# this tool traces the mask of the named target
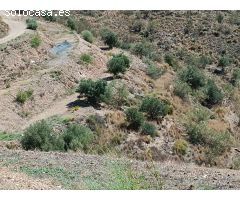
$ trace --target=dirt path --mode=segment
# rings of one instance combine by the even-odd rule
[[[65,113],[68,112],[69,109],[67,105],[71,102],[77,100],[78,95],[77,93],[72,95],[71,95],[60,101],[55,103],[55,104],[38,115],[37,115],[30,119],[26,125],[22,127],[24,129],[31,125],[32,124],[36,122],[41,120],[46,119],[55,115],[60,115]]]
[[[1,16],[3,21],[9,26],[9,31],[8,35],[0,39],[0,44],[2,44],[12,40],[21,35],[26,31],[26,26],[25,19],[22,17],[13,16],[9,16],[9,17],[5,15],[5,11],[0,11],[0,16]]]

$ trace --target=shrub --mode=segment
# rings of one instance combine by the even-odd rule
[[[105,103],[114,107],[117,108],[123,105],[127,104],[128,100],[129,93],[125,85],[126,84],[124,84],[120,82],[112,81],[111,83],[107,85],[104,95],[102,95],[102,99]]]
[[[151,77],[153,79],[158,79],[164,72],[163,70],[157,67],[153,64],[149,64],[147,70],[147,75]]]
[[[231,80],[233,85],[235,86],[239,86],[240,80],[240,69],[236,69],[236,71],[235,69],[232,76],[232,80]]]
[[[56,15],[55,17],[53,13],[53,15],[49,15],[48,12],[49,11],[44,12],[47,14],[42,17],[47,21],[54,22],[57,20]]]
[[[218,132],[214,130],[210,129],[209,129],[206,141],[206,143],[209,147],[211,151],[212,154],[217,156],[222,154],[229,149],[232,143],[232,141],[230,133],[226,131],[227,132]]]
[[[90,31],[86,30],[85,30],[81,32],[81,34],[84,40],[85,40],[90,43],[94,42],[93,41],[93,35]]]
[[[29,99],[31,98],[33,94],[33,90],[30,90],[30,89],[26,91],[20,91],[18,92],[16,97],[16,101],[23,104]]]
[[[105,119],[101,116],[97,114],[93,115],[91,115],[87,118],[86,123],[87,123],[89,128],[93,131],[97,133],[99,132],[99,129],[101,129],[105,128]]]
[[[178,63],[174,56],[171,54],[166,54],[164,57],[165,62],[175,69],[179,68],[178,67]]]
[[[106,88],[107,84],[106,81],[100,80],[94,81],[90,79],[86,79],[88,80],[81,80],[81,81],[77,90],[77,92],[78,92],[86,96],[89,102],[96,103],[97,103],[101,100],[101,96],[104,95]]]
[[[207,85],[206,88],[206,94],[207,98],[205,100],[206,103],[211,106],[212,105],[220,103],[223,99],[223,95],[224,96],[222,92],[216,85],[213,80],[209,80]]]
[[[151,137],[155,137],[157,134],[157,130],[154,124],[146,122],[142,125],[141,129],[142,127],[142,133],[146,135],[150,135]]]
[[[150,97],[146,97],[142,102],[142,103],[140,107],[140,111],[147,113],[148,117],[151,119],[156,119],[160,117],[163,117],[172,112],[172,109],[169,103],[169,102],[157,99],[158,98]]]
[[[181,81],[186,82],[191,88],[196,89],[205,85],[205,77],[204,75],[198,68],[189,66],[185,69],[184,69],[179,73],[179,77]]]
[[[92,56],[86,53],[85,53],[81,55],[80,58],[80,59],[83,63],[88,64],[92,63],[93,59]]]
[[[86,151],[89,150],[89,145],[93,142],[94,138],[94,135],[92,131],[88,128],[84,126],[75,124],[72,124],[66,129],[63,135],[64,145],[65,150],[75,150],[73,151],[82,150]]]
[[[140,128],[144,121],[144,117],[142,113],[140,112],[139,111],[137,108],[132,107],[132,108],[127,109],[125,113],[126,113],[126,118],[129,123],[131,128],[138,130]]]
[[[73,18],[69,17],[67,21],[67,26],[72,30],[76,30],[76,22]]]
[[[122,54],[116,54],[118,55],[114,55],[111,60],[108,61],[107,65],[108,71],[116,76],[117,75],[120,73],[125,73],[125,72],[130,66],[130,62],[127,56],[126,56]]]
[[[152,49],[152,45],[150,43],[146,42],[141,42],[134,44],[134,45],[132,49],[132,52],[136,55],[141,57],[141,58],[145,56],[145,57],[149,57],[150,58],[153,51]]]
[[[41,42],[41,38],[37,35],[38,36],[34,36],[31,41],[31,47],[36,48],[40,46]]]
[[[38,25],[36,20],[32,18],[28,18],[26,21],[27,25],[27,29],[36,30],[38,26]]]
[[[212,118],[212,116],[210,112],[207,108],[203,107],[199,107],[195,108],[191,111],[190,111],[188,115],[189,115],[190,120],[196,123],[204,122],[210,120],[208,119]]]
[[[230,63],[230,59],[226,56],[223,56],[219,59],[218,66],[223,67],[227,67]]]
[[[173,150],[174,150],[176,154],[181,155],[185,155],[187,153],[188,145],[187,141],[182,139],[178,139],[180,140],[176,140],[175,144],[174,142]]]
[[[216,18],[218,23],[222,23],[224,18],[224,17],[221,13],[217,13]]]
[[[197,63],[194,65],[201,68],[204,68],[208,65],[212,63],[212,61],[211,57],[205,55],[201,55],[197,60]]]
[[[144,25],[142,21],[140,20],[135,20],[131,26],[130,27],[130,31],[133,32],[137,33],[141,32],[142,28]]]
[[[187,133],[189,137],[189,141],[193,144],[199,144],[203,145],[206,144],[207,130],[205,123],[201,123],[195,124],[196,123],[191,123],[187,125]]]
[[[191,88],[187,83],[179,81],[178,80],[174,86],[174,91],[173,89],[174,94],[185,100],[189,99],[188,98],[188,96],[191,92]]]
[[[101,34],[102,40],[103,40],[105,44],[109,46],[109,48],[112,48],[116,46],[118,42],[118,38],[116,34],[108,29],[103,29],[100,34]]]
[[[63,141],[54,135],[52,127],[43,120],[43,121],[35,123],[35,124],[30,126],[24,133],[23,137],[21,141],[22,147],[26,150],[33,150],[37,149],[43,151],[59,150],[63,150]]]

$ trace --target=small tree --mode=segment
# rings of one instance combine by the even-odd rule
[[[172,112],[172,109],[170,105],[167,101],[160,100],[156,98],[152,97],[146,97],[142,102],[142,103],[140,107],[140,111],[145,112],[146,112],[149,118],[152,119],[156,119],[160,117],[163,117]]]
[[[100,34],[101,34],[102,40],[103,40],[105,44],[109,46],[109,48],[112,48],[116,46],[118,42],[118,38],[116,34],[108,29],[103,29]]]
[[[98,103],[101,99],[101,97],[105,92],[107,84],[106,81],[100,80],[94,81],[90,79],[86,79],[88,80],[81,80],[81,81],[77,90],[77,92],[78,92],[86,96],[89,102],[96,103]]]
[[[126,110],[128,111],[124,112],[126,113],[126,118],[129,123],[131,128],[138,130],[140,128],[144,121],[144,117],[142,113],[138,111],[138,109],[133,107]]]
[[[116,76],[117,75],[121,73],[125,73],[125,72],[130,66],[130,62],[127,56],[126,56],[122,54],[116,54],[118,55],[114,55],[111,60],[108,61],[107,65],[108,71]]]

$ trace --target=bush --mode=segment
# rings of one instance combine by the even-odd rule
[[[109,46],[109,48],[111,48],[115,47],[118,43],[118,38],[116,34],[108,29],[103,29],[100,34],[101,34],[102,40],[103,40],[105,44]]]
[[[181,155],[185,155],[187,153],[188,145],[187,141],[186,141],[182,139],[178,139],[180,140],[176,140],[175,144],[174,142],[173,150],[174,150],[176,154]]]
[[[116,76],[117,75],[120,73],[125,73],[125,72],[130,66],[130,62],[127,56],[126,56],[122,54],[116,54],[118,55],[114,55],[111,60],[108,61],[107,65],[108,71]]]
[[[72,30],[76,30],[76,22],[73,18],[69,17],[67,21],[67,26]]]
[[[157,130],[154,124],[153,124],[146,122],[142,125],[142,133],[146,135],[150,135],[151,137],[155,137],[157,134]]]
[[[196,89],[205,85],[205,77],[203,73],[197,68],[195,67],[190,67],[190,66],[185,69],[184,69],[179,73],[179,77],[182,82],[186,82],[191,88]]]
[[[158,98],[150,97],[146,97],[142,102],[142,103],[140,107],[140,111],[145,112],[146,112],[149,118],[152,119],[158,119],[159,117],[163,117],[172,112],[172,109],[169,103],[169,102],[157,99]]]
[[[100,80],[94,81],[90,79],[86,79],[88,80],[81,80],[81,81],[77,90],[77,92],[81,93],[81,94],[85,95],[86,98],[87,96],[88,101],[92,103],[97,103],[101,100],[101,96],[105,94],[107,84],[106,81]]]
[[[223,67],[227,67],[230,63],[230,59],[226,56],[223,56],[219,59],[218,66]]]
[[[187,100],[188,98],[188,96],[191,92],[191,88],[187,83],[179,81],[178,80],[174,86],[174,91],[173,89],[174,94],[178,96],[184,100]]]
[[[174,56],[171,54],[166,54],[164,58],[165,62],[175,69],[175,71],[178,67],[178,63]]]
[[[207,133],[208,135],[207,131],[208,131],[206,127],[205,123],[201,123],[195,124],[196,123],[191,123],[187,125],[187,133],[189,137],[189,141],[193,144],[198,144],[205,145],[206,143]]]
[[[33,150],[37,149],[43,151],[59,150],[63,150],[64,145],[62,140],[59,138],[57,138],[53,131],[52,127],[46,123],[47,122],[43,120],[43,121],[35,123],[35,124],[30,126],[24,133],[24,135],[21,141],[22,147],[26,150]]]
[[[240,80],[240,69],[236,69],[236,71],[235,69],[232,76],[232,80],[231,80],[233,85],[235,86],[239,86]]]
[[[125,85],[126,84],[124,84],[120,82],[112,81],[106,88],[104,95],[102,96],[102,100],[107,104],[113,106],[113,107],[118,108],[123,105],[126,105],[128,101],[129,92],[128,91]]]
[[[208,109],[204,107],[197,107],[190,111],[188,115],[190,120],[196,123],[204,122],[209,120],[209,119],[213,117]]]
[[[206,103],[211,106],[212,105],[220,103],[222,101],[224,96],[222,92],[216,85],[213,80],[209,80],[206,88],[206,94],[207,98],[205,100]]]
[[[138,130],[140,128],[144,121],[144,117],[142,113],[140,112],[139,111],[137,108],[132,107],[132,108],[127,109],[125,113],[126,113],[126,118],[128,122],[130,125],[130,127],[136,130]]]
[[[90,43],[93,43],[93,35],[90,31],[86,30],[85,30],[81,32],[81,34],[84,40]]]
[[[46,15],[42,17],[47,21],[54,22],[57,20],[56,16],[53,15],[55,14],[51,15],[47,14],[48,12],[49,11],[44,12],[46,13]]]
[[[31,47],[36,48],[40,46],[41,42],[41,38],[37,35],[38,36],[34,36],[31,41]]]
[[[147,70],[147,75],[151,77],[152,79],[156,79],[160,78],[160,77],[164,72],[163,70],[157,67],[153,64],[149,64]]]
[[[28,18],[26,21],[27,25],[27,29],[36,30],[38,26],[38,25],[36,20],[32,18]]]
[[[218,23],[222,23],[224,18],[224,17],[221,13],[217,13],[216,18]]]
[[[33,94],[33,90],[28,90],[26,91],[20,91],[18,92],[16,97],[16,101],[22,104],[24,104],[27,100],[31,98]]]
[[[92,63],[93,59],[91,55],[85,53],[81,55],[80,58],[80,59],[83,63],[88,64]]]
[[[72,124],[66,129],[63,135],[64,145],[65,150],[75,150],[73,151],[81,150],[88,151],[91,143],[92,143],[94,139],[94,135],[92,131],[88,128],[84,126],[80,125]]]
[[[153,54],[152,45],[150,43],[146,42],[141,42],[134,44],[134,45],[132,49],[133,54],[134,54],[141,57],[141,58],[145,56],[146,57],[151,58],[152,54]]]

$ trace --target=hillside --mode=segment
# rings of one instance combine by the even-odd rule
[[[34,18],[30,20],[25,17],[3,18],[0,27],[10,27],[7,35],[7,28],[0,29],[0,119],[0,182],[4,187],[0,189],[174,189],[239,189],[240,149],[239,121],[240,113],[239,109],[240,95],[239,88],[240,76],[239,65],[240,61],[239,52],[240,16],[238,11],[85,11],[71,11],[71,17]]]

